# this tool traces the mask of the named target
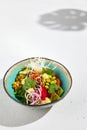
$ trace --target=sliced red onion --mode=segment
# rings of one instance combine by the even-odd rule
[[[28,104],[28,101],[31,102],[30,104],[32,104],[32,105],[34,104],[37,102],[41,99],[40,94],[37,94],[36,92],[31,92],[31,93],[29,92],[27,95],[25,94],[26,102]],[[31,99],[29,99],[29,96],[31,96]],[[36,98],[36,99],[35,98]],[[35,100],[34,99],[35,99]]]

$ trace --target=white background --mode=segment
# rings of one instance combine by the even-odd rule
[[[22,130],[20,129],[27,130],[40,130],[40,129],[44,130],[46,129],[51,130],[55,129],[60,130],[86,130],[87,126],[86,124],[87,122],[87,60],[87,5],[87,1],[85,0],[0,0],[0,79],[2,80],[3,77],[8,68],[15,63],[23,59],[30,57],[38,56],[45,57],[59,61],[67,67],[71,73],[73,79],[73,83],[72,88],[70,92],[66,97],[64,100],[53,106],[51,110],[44,116],[38,120],[32,123],[23,126],[17,127],[13,127],[14,130]],[[77,24],[75,25],[82,25],[82,29],[77,31],[75,30],[67,30],[61,29],[63,28],[52,30],[54,29],[49,28],[49,26],[41,25],[40,22],[39,22],[43,15],[46,15],[47,13],[51,13],[55,11],[62,10],[69,10],[67,9],[80,10],[82,11],[80,12],[85,12],[85,18],[80,18],[79,19],[77,15]],[[11,127],[7,127],[3,125],[0,124],[0,129],[5,130],[9,130],[13,128]],[[65,25],[64,24],[63,20],[62,22],[61,26]],[[70,25],[71,26],[73,25],[72,21]],[[67,27],[69,23],[69,22],[67,21],[68,22]],[[11,109],[10,107],[9,105],[9,109]]]

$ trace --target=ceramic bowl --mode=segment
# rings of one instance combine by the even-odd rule
[[[38,105],[27,105],[30,106],[38,106],[47,107],[51,106],[56,103],[57,103],[63,99],[68,93],[71,88],[72,84],[72,78],[70,73],[66,67],[60,63],[56,61],[46,58],[40,57],[34,57],[26,59],[25,59],[21,61],[20,61],[9,68],[5,74],[3,80],[4,87],[7,94],[15,101],[22,104],[15,96],[14,93],[14,89],[12,88],[12,84],[15,80],[16,77],[18,73],[23,67],[28,65],[32,63],[33,67],[36,67],[40,69],[40,68],[44,67],[48,67],[52,69],[53,71],[54,69],[55,74],[58,75],[58,76],[60,79],[62,83],[62,87],[64,91],[63,95],[61,97],[58,101],[55,101],[51,103]],[[26,105],[25,103],[24,105]]]

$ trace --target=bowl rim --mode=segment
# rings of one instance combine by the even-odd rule
[[[72,86],[72,77],[68,69],[61,63],[55,60],[44,57],[29,57],[31,58],[27,58],[19,61],[14,64],[10,67],[9,68],[5,73],[3,79],[3,83],[4,89],[8,96],[16,102],[22,105],[32,107],[36,107],[47,106],[52,105],[59,102],[60,101],[66,97],[66,96],[69,92]],[[19,102],[12,97],[8,92],[6,88],[5,79],[7,74],[12,68],[18,64],[27,60],[35,59],[38,58],[48,60],[58,64],[64,68],[67,72],[70,78],[70,81],[71,83],[68,90],[67,91],[65,95],[58,100],[54,101],[50,103],[37,105],[33,105],[25,104],[21,102]]]

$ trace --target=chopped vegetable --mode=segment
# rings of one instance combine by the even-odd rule
[[[45,97],[49,97],[49,94],[46,88],[44,87],[42,87],[42,92],[41,99],[44,100],[47,98]]]
[[[59,78],[56,78],[56,81],[57,85],[61,86],[61,82]]]
[[[63,94],[64,90],[63,91],[62,87],[58,86],[58,90],[57,88],[56,93],[60,96]]]
[[[54,93],[52,94],[51,95],[51,99],[52,103],[54,101],[56,101],[60,99],[60,96],[58,94]]]
[[[64,89],[63,91],[61,80],[56,75],[52,69],[48,68],[42,68],[42,70],[37,70],[33,68],[32,70],[32,68],[24,67],[23,69],[18,72],[17,77],[16,76],[14,83],[13,81],[12,86],[14,90],[15,97],[21,102],[25,104],[33,105],[37,105],[51,103],[51,102],[59,100],[64,92]]]

